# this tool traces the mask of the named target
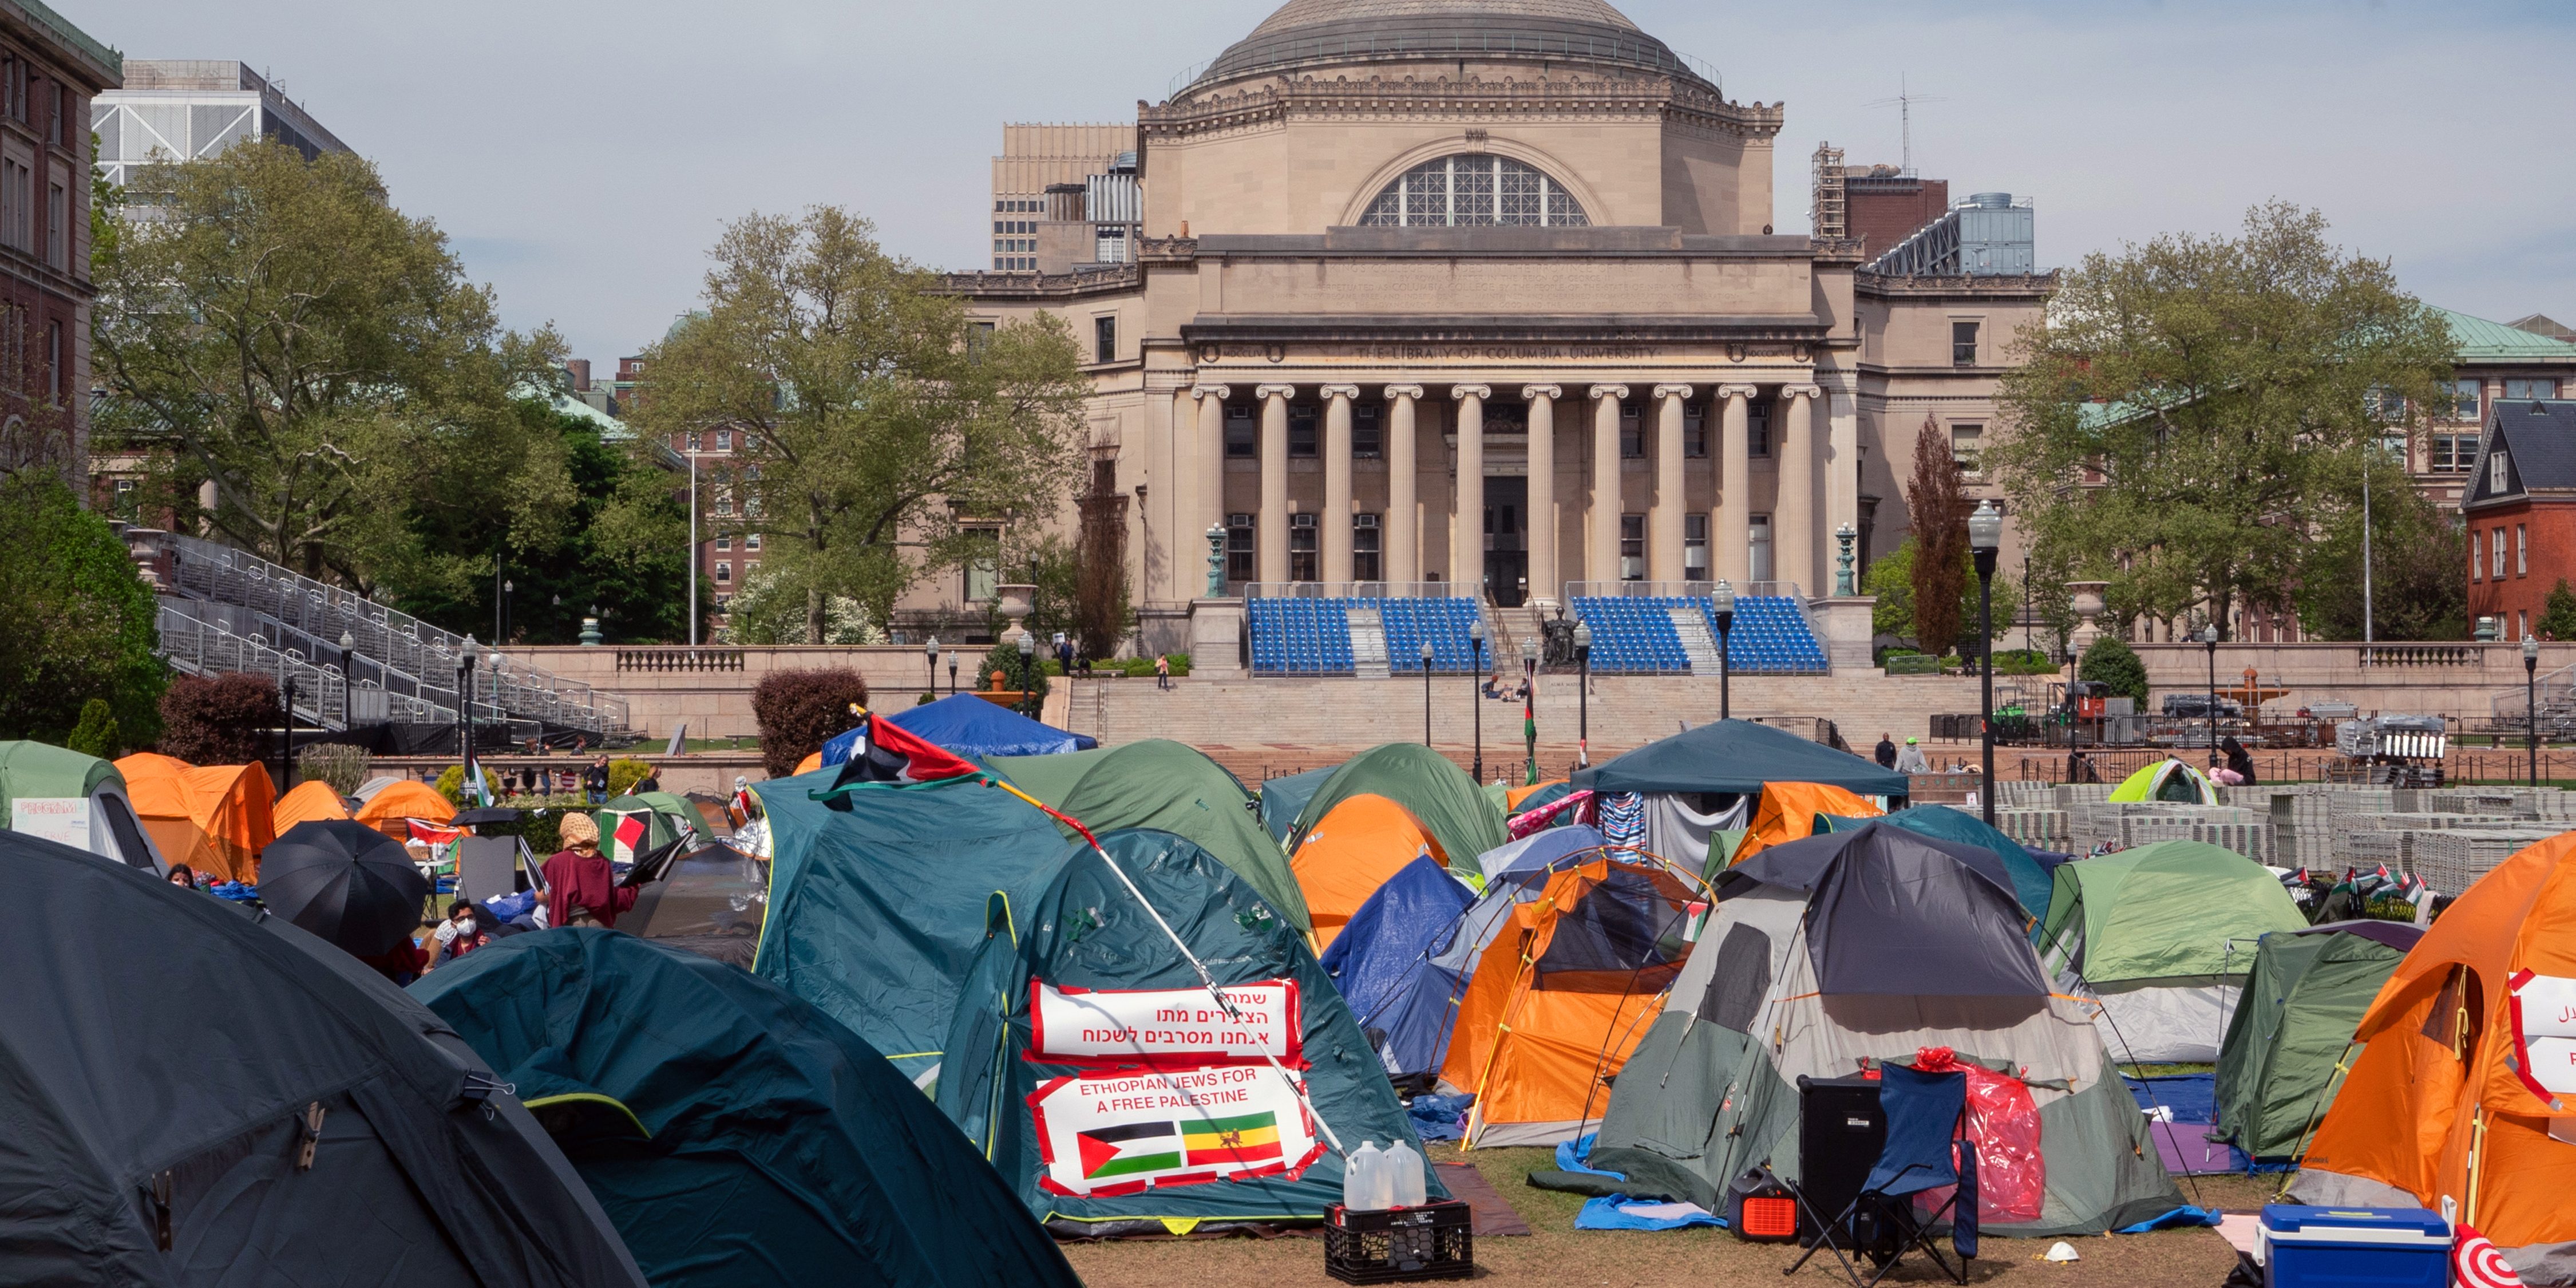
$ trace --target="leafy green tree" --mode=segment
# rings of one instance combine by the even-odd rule
[[[2238,238],[2167,235],[2115,255],[2094,253],[2064,276],[2045,323],[2022,334],[2023,364],[2004,377],[1999,397],[2008,431],[1986,456],[2011,490],[2025,533],[2108,585],[2115,615],[2175,617],[2195,606],[2223,620],[2236,602],[2282,607],[2307,562],[2309,541],[2358,505],[2363,454],[2444,396],[2454,344],[2442,319],[2399,287],[2389,262],[2350,255],[2329,243],[2322,215],[2276,202],[2251,209]]]
[[[742,582],[726,607],[728,643],[755,645],[799,645],[810,644],[869,645],[885,643],[885,633],[868,619],[867,610],[857,600],[841,595],[827,595],[825,631],[821,639],[808,636],[807,594],[792,573],[771,571],[765,564],[761,573]]]
[[[557,435],[515,413],[511,392],[556,381],[561,345],[549,330],[527,338],[501,329],[488,291],[467,281],[442,232],[391,207],[370,163],[332,152],[310,161],[288,145],[249,140],[211,158],[153,167],[129,195],[159,212],[103,241],[95,266],[99,295],[93,328],[93,373],[107,393],[96,422],[105,440],[168,449],[187,474],[216,484],[216,505],[205,517],[221,535],[274,561],[369,592],[381,583],[461,594],[489,559],[439,548],[421,535],[499,511],[518,540],[535,542],[564,525],[573,497]]]
[[[2417,496],[2394,461],[2382,464],[2384,476],[2375,482],[2371,515],[2370,606],[2373,638],[2383,641],[2454,641],[2468,638],[2464,533],[2455,514]],[[2323,640],[2362,640],[2364,613],[2360,510],[2350,510],[2332,518],[2306,554],[2294,599],[2305,634]]]
[[[1966,599],[1967,588],[1973,585],[1973,567],[1966,526],[1971,512],[1948,439],[1929,414],[1918,431],[1913,474],[1906,487],[1909,522],[1918,553],[1910,565],[1916,633],[1920,648],[1937,655],[1946,652],[1952,642],[1963,639],[1963,623],[1974,620],[1973,601]],[[1963,612],[1953,606],[1969,605]]]
[[[123,748],[117,722],[111,706],[105,699],[92,697],[83,704],[79,720],[63,744],[68,749],[104,759],[114,759],[122,754]]]
[[[2150,687],[2143,663],[2129,646],[2114,636],[2103,635],[2087,647],[2079,663],[2078,678],[2107,684],[2112,695],[2131,697],[2137,704],[2140,711],[2146,710]]]
[[[2542,616],[2533,628],[2540,638],[2557,641],[2576,640],[2576,588],[2571,588],[2568,579],[2561,577],[2546,596]]]
[[[92,701],[105,703],[109,740],[147,746],[160,733],[159,705],[168,678],[153,650],[157,645],[155,600],[105,519],[80,508],[70,490],[51,471],[28,471],[0,481],[0,736],[63,743],[81,726]]]
[[[828,597],[844,594],[864,605],[873,621],[888,621],[896,598],[932,568],[954,566],[975,547],[958,516],[1030,520],[1054,515],[1082,469],[1084,380],[1074,335],[1052,314],[988,329],[968,318],[961,301],[935,292],[928,273],[883,251],[868,220],[834,207],[815,207],[796,217],[753,214],[729,226],[712,252],[702,311],[644,354],[650,385],[639,400],[638,425],[654,439],[724,424],[749,442],[738,471],[718,470],[717,496],[730,490],[747,519],[768,541],[763,564],[794,576],[807,594],[808,638],[825,635]]]
[[[1966,628],[1977,620],[1978,598],[1971,553],[1962,540],[1957,558],[1956,601],[1951,620],[1956,625],[1949,641],[1938,642],[1924,638],[1916,623],[1914,563],[1919,549],[1914,535],[1907,536],[1895,550],[1873,561],[1863,576],[1863,592],[1879,599],[1873,610],[1873,633],[1915,639],[1919,648],[1934,655],[1945,655],[1960,643],[1975,638]],[[2018,578],[1999,570],[1994,582],[1995,639],[2002,639],[2009,632],[2020,595]]]

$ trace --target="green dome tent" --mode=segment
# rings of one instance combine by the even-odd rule
[[[1499,803],[1489,798],[1467,774],[1443,756],[1417,743],[1382,744],[1354,757],[1336,769],[1303,805],[1285,849],[1294,855],[1306,836],[1343,800],[1370,793],[1401,804],[1428,831],[1448,857],[1451,871],[1466,878],[1480,878],[1475,858],[1509,840]]]
[[[122,772],[110,761],[43,742],[0,740],[0,827],[42,837],[145,870],[166,871],[166,863],[133,809]]]
[[[2263,936],[2229,1026],[2214,1080],[2219,1130],[2256,1161],[2298,1161],[2306,1139],[2334,1099],[2347,1046],[2378,991],[2423,932],[2413,925],[2381,921],[2347,921]]]
[[[2153,801],[2190,804],[2217,804],[2221,800],[2216,785],[2205,774],[2179,759],[2170,757],[2137,770],[2115,788],[2108,798],[2111,802],[2144,802]]]
[[[687,848],[695,849],[704,831],[703,816],[687,800],[668,792],[659,791],[614,798],[593,813],[602,839],[602,852],[616,862],[633,862],[647,852],[687,838]],[[622,830],[633,819],[642,830],[632,833]]]
[[[1077,1285],[1061,1253],[939,1112],[863,1041],[807,1003],[738,969],[606,929],[562,928],[501,940],[425,977],[410,990],[492,1064],[558,1140],[656,1288],[723,1287],[747,1282],[954,1285]]]
[[[1105,749],[1036,756],[988,758],[987,763],[1022,790],[1082,822],[1096,834],[1119,828],[1154,828],[1184,836],[1201,846],[1245,879],[1301,932],[1313,928],[1304,899],[1287,859],[1252,814],[1253,799],[1233,774],[1195,749],[1171,740],[1151,739]]]
[[[1341,1196],[1341,1158],[1325,1142],[1336,1136],[1344,1151],[1413,1135],[1408,1119],[1357,1021],[1298,933],[1241,877],[1191,842],[1168,833],[1136,829],[1102,835],[1103,855],[1078,842],[1041,896],[1011,908],[1015,933],[1003,933],[998,900],[943,1046],[948,1060],[937,1102],[1050,1229],[1080,1235],[1156,1234],[1319,1219]],[[1239,1022],[1217,1007],[1172,936],[1177,933],[1232,1001]],[[1427,1178],[1432,1197],[1446,1197],[1436,1173]],[[1155,1027],[1185,1011],[1189,1023]]]
[[[2103,1005],[2104,1040],[2123,1063],[2215,1061],[2236,991],[2251,968],[2257,941],[2266,933],[2303,929],[2307,921],[2270,870],[2205,841],[2173,840],[2064,864],[2056,870],[2046,926],[2040,938],[2042,957],[2064,985],[2087,985]]]

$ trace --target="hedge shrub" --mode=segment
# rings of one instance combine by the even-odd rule
[[[229,673],[213,677],[178,676],[173,679],[159,704],[163,727],[159,745],[161,753],[198,765],[228,765],[258,762],[270,751],[279,718],[279,690],[268,675]]]
[[[804,757],[819,751],[826,740],[855,726],[849,707],[866,705],[868,691],[864,679],[853,669],[780,670],[765,677],[754,690],[753,703],[765,768],[769,777],[788,777]]]

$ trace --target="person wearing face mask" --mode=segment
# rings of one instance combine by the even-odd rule
[[[190,889],[196,889],[194,872],[187,864],[171,864],[166,878],[169,884]]]

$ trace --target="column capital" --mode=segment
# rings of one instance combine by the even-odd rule
[[[1220,401],[1230,398],[1231,388],[1223,384],[1201,384],[1190,388],[1188,392],[1195,398],[1203,400],[1212,397]]]
[[[1419,399],[1424,396],[1424,387],[1419,384],[1389,384],[1384,387],[1384,396],[1390,400],[1400,398]]]
[[[1523,400],[1534,402],[1542,398],[1553,401],[1563,397],[1562,386],[1555,384],[1532,384],[1523,386],[1521,393]]]
[[[1329,384],[1320,387],[1320,395],[1326,399],[1341,398],[1355,400],[1360,396],[1360,389],[1357,385],[1343,384]]]
[[[1296,392],[1296,386],[1287,384],[1261,384],[1254,389],[1254,397],[1263,401],[1276,397],[1282,399],[1293,397]]]
[[[1459,384],[1452,387],[1452,396],[1454,400],[1463,401],[1471,397],[1480,400],[1490,399],[1492,395],[1491,385],[1481,384]]]
[[[1718,385],[1714,391],[1715,395],[1722,400],[1739,398],[1748,400],[1758,395],[1759,390],[1756,386],[1740,384]]]
[[[1653,386],[1652,397],[1658,401],[1668,398],[1689,399],[1694,392],[1693,385],[1678,383],[1661,383]]]
[[[1609,399],[1614,400],[1625,399],[1629,393],[1629,386],[1622,384],[1594,384],[1589,387],[1588,396],[1595,400]]]
[[[1789,384],[1781,387],[1779,393],[1781,398],[1785,400],[1803,397],[1810,398],[1821,397],[1823,390],[1816,384]]]

